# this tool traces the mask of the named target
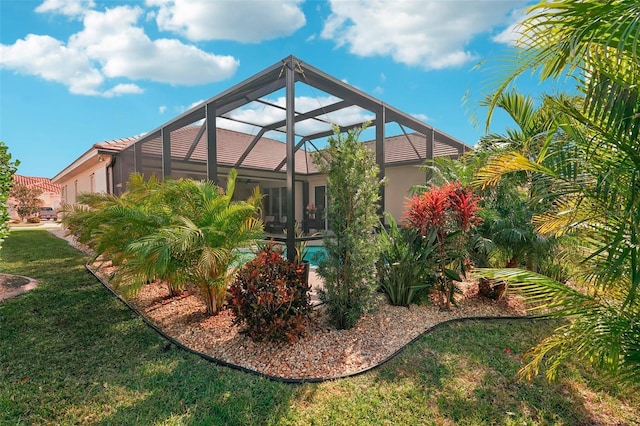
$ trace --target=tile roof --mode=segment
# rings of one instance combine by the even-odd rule
[[[187,126],[171,132],[171,154],[173,158],[206,162],[206,152],[207,137],[205,131],[201,136],[194,149],[192,146],[202,126]],[[243,161],[240,167],[271,171],[275,169],[286,156],[286,146],[283,142],[262,136]],[[254,139],[255,135],[244,133],[222,128],[217,128],[217,157],[219,165],[228,166],[234,166]],[[304,174],[317,172],[311,161],[310,154],[303,150],[297,150],[296,155],[296,173]],[[161,137],[156,137],[142,144],[142,153],[150,156],[159,157],[162,150]],[[96,144],[93,146],[99,149],[110,149],[114,151],[122,151],[133,143],[119,140]],[[286,172],[286,165],[281,170]],[[189,151],[193,151],[188,157]]]
[[[385,165],[391,165],[401,163],[421,163],[425,161],[427,144],[425,135],[418,133],[409,133],[405,136],[404,134],[385,138],[384,145]],[[458,155],[457,149],[435,139],[433,150],[433,157],[444,156],[453,156]],[[370,149],[375,149],[375,141],[367,141],[363,143]]]
[[[421,164],[426,158],[426,136],[419,133],[410,133],[406,135],[393,136],[385,138],[385,161],[387,165],[410,163]],[[202,126],[197,125],[191,125],[171,132],[171,154],[173,159],[194,160],[200,162],[206,162],[206,131],[197,142],[195,140]],[[286,146],[283,142],[270,138],[262,137],[243,161],[240,167],[272,171],[283,161],[286,155]],[[218,164],[233,167],[256,136],[223,128],[217,128],[217,135],[218,140],[217,153]],[[303,174],[319,173],[311,159],[310,153],[301,149],[296,152],[296,173]],[[94,144],[94,148],[105,151],[120,152],[133,145],[137,138],[131,137]],[[160,157],[162,150],[161,138],[157,137],[143,143],[142,153],[155,157]],[[458,155],[457,149],[437,140],[434,143],[434,156]],[[374,149],[375,141],[365,141],[365,145],[370,149]],[[281,170],[286,172],[286,164]]]
[[[137,137],[128,137],[124,138],[107,141],[101,142],[94,144],[94,148],[108,151],[119,152],[123,150],[134,142],[139,138]]]
[[[13,178],[15,184],[22,185],[31,188],[37,188],[45,192],[57,193],[61,193],[61,186],[53,183],[50,178],[40,177],[33,177],[25,176],[14,174]]]

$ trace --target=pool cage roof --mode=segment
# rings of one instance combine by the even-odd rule
[[[291,258],[295,254],[294,245],[296,240],[294,212],[296,175],[309,175],[317,172],[309,156],[308,145],[317,151],[316,143],[333,134],[332,124],[345,131],[368,124],[371,129],[375,129],[375,139],[371,143],[380,171],[380,178],[384,177],[385,153],[389,154],[389,148],[385,149],[385,124],[396,123],[405,149],[414,155],[413,162],[421,163],[434,157],[434,147],[450,155],[459,155],[470,149],[467,145],[411,116],[308,64],[293,56],[290,56],[221,93],[206,100],[136,140],[131,146],[116,155],[116,162],[129,164],[128,171],[144,172],[152,170],[164,177],[178,176],[177,171],[199,170],[201,176],[218,183],[219,173],[234,167],[238,169],[239,175],[281,179],[286,173],[287,203],[286,245]],[[310,110],[308,102],[296,108],[296,88],[309,93],[309,87],[314,92],[318,107]],[[216,125],[224,120],[230,124],[225,127],[252,129],[250,133],[225,132]],[[249,104],[263,111],[251,114],[243,113]],[[119,177],[114,169],[114,180],[126,181],[124,174]],[[265,134],[282,138],[285,143],[266,137]],[[323,92],[323,100],[319,99],[315,89]],[[384,211],[384,191],[381,189],[382,205]],[[277,101],[272,100],[272,96],[281,96]],[[220,138],[225,138],[224,144],[218,143]]]

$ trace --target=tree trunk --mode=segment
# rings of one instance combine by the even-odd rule
[[[209,286],[203,286],[202,291],[205,301],[207,315],[217,315],[219,312],[218,308],[216,291],[215,287]]]
[[[479,293],[484,296],[491,299],[496,300],[500,300],[504,295],[507,287],[506,282],[502,281],[498,281],[491,279],[483,278],[479,278]]]
[[[169,281],[165,282],[169,292],[169,296],[170,298],[180,296],[183,292],[183,290],[173,285],[174,284]]]

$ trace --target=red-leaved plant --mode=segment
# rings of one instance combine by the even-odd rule
[[[438,261],[440,272],[439,283],[438,287],[444,297],[443,305],[449,308],[453,301],[454,289],[453,280],[460,280],[465,271],[466,257],[465,249],[470,229],[481,222],[479,215],[479,199],[470,188],[465,188],[458,182],[451,182],[440,187],[432,186],[429,190],[414,196],[406,203],[405,217],[409,226],[419,231],[422,235],[426,236],[430,230],[435,229],[438,246]]]
[[[414,196],[406,203],[407,210],[405,212],[406,220],[410,226],[419,230],[425,236],[430,228],[435,228],[444,236],[449,233],[459,230],[466,232],[472,227],[480,223],[481,219],[478,215],[480,199],[475,195],[471,189],[463,187],[459,182],[452,182],[439,187],[433,186],[429,190]]]
[[[256,257],[241,268],[229,290],[229,305],[235,316],[234,324],[244,324],[243,332],[256,341],[264,340],[295,341],[304,333],[306,323],[312,311],[309,293],[310,287],[305,278],[305,265],[292,263],[283,257],[281,248],[270,242],[257,253]]]

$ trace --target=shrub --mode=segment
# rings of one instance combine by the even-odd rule
[[[0,141],[0,248],[5,237],[9,235],[10,230],[7,223],[10,219],[7,206],[7,201],[14,182],[13,177],[20,163],[19,160],[11,161],[12,157],[8,150],[8,148],[4,142]]]
[[[435,231],[429,232],[426,237],[412,228],[398,226],[392,216],[387,215],[388,228],[381,231],[382,250],[378,266],[378,273],[381,287],[391,304],[397,306],[408,306],[427,294],[434,287],[436,279],[436,258],[437,252]]]
[[[312,311],[309,294],[310,287],[304,277],[304,265],[291,263],[282,256],[282,249],[270,243],[260,250],[255,258],[246,264],[238,273],[230,289],[229,305],[235,316],[234,324],[244,324],[243,332],[247,334],[255,341],[265,340],[294,341],[304,333],[306,322]]]
[[[27,218],[27,222],[30,223],[37,224],[41,222],[40,218],[35,216]]]
[[[410,226],[425,236],[434,231],[437,248],[438,275],[437,286],[443,298],[442,304],[445,308],[450,308],[456,289],[452,281],[460,281],[464,275],[468,255],[467,250],[470,230],[482,220],[478,215],[480,199],[469,189],[464,187],[458,182],[452,182],[442,186],[433,186],[429,190],[414,196],[407,204],[406,219]]]
[[[328,206],[326,212],[331,232],[324,235],[324,245],[328,255],[318,264],[318,273],[324,279],[325,287],[319,294],[322,301],[325,302],[330,323],[339,329],[348,329],[354,326],[363,313],[370,309],[373,304],[375,291],[378,287],[375,264],[379,256],[380,247],[374,228],[379,225],[378,211],[380,198],[379,193],[382,183],[378,175],[379,169],[375,161],[374,153],[358,141],[361,129],[351,130],[346,134],[340,134],[339,128],[334,127],[335,136],[328,138],[329,147],[313,156],[319,171],[327,175],[327,184]]]

